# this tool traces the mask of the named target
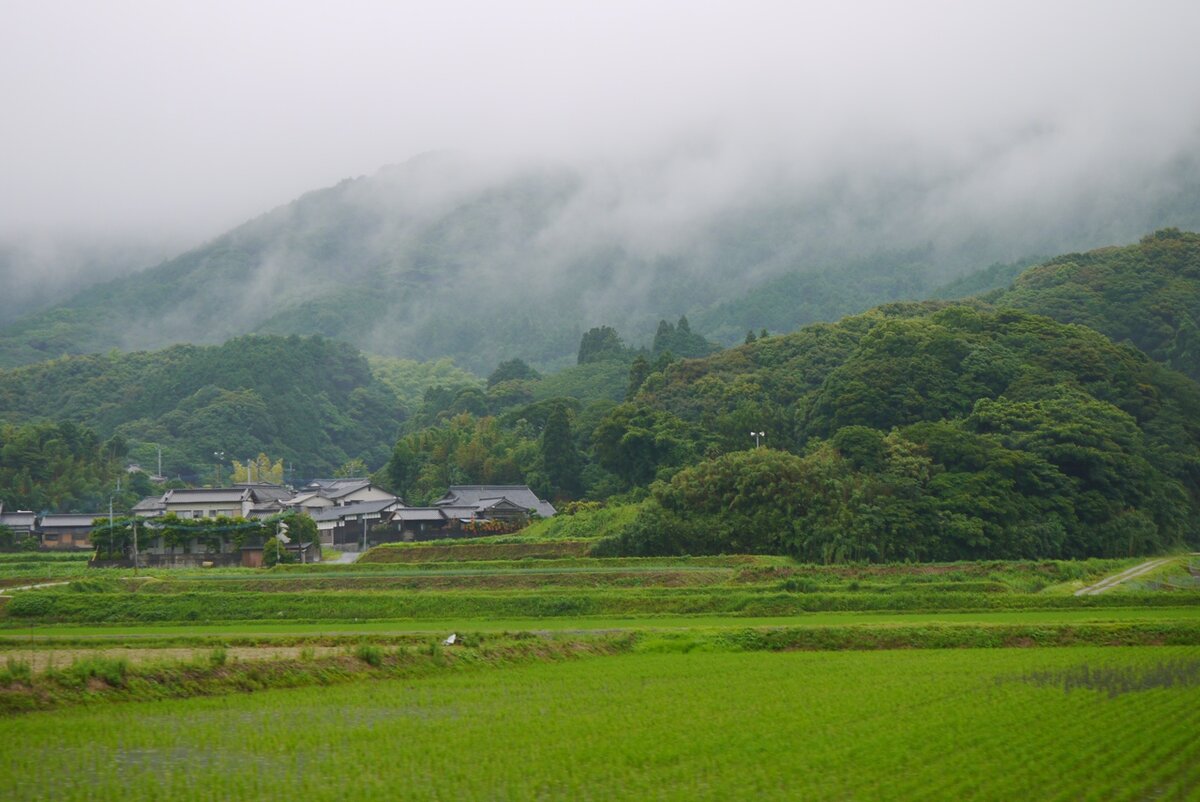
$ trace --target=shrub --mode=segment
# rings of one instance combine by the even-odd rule
[[[358,646],[355,651],[355,656],[364,662],[374,667],[378,667],[382,664],[384,655],[383,650],[380,646],[364,643]]]

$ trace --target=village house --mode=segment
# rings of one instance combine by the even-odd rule
[[[312,513],[318,510],[364,502],[395,500],[396,496],[375,486],[367,478],[345,478],[343,479],[321,479],[312,481],[291,498],[285,502],[286,506]]]
[[[310,513],[320,533],[320,541],[323,546],[358,546],[365,542],[378,542],[372,540],[372,529],[382,522],[389,520],[392,512],[403,507],[401,501],[393,495],[383,499],[357,502],[316,510]]]
[[[475,517],[502,520],[517,520],[535,515],[545,518],[555,516],[556,510],[552,504],[537,497],[527,485],[452,485],[442,498],[434,502],[435,506],[450,508],[467,508],[473,510]]]
[[[81,514],[46,514],[42,516],[37,527],[42,548],[54,550],[80,550],[91,549],[90,535],[95,519],[106,517],[101,513],[85,513]]]
[[[5,512],[1,503],[0,505],[0,525],[8,527],[18,540],[34,533],[37,520],[37,513],[22,510]]]
[[[547,502],[538,498],[527,485],[472,485],[450,487],[447,493],[431,507],[400,507],[393,511],[389,519],[371,531],[372,542],[414,541],[475,536],[480,534],[480,527],[489,522],[496,522],[511,528],[518,528],[526,524],[532,516],[550,517],[556,514],[555,508]]]

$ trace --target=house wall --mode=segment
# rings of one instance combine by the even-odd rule
[[[389,500],[395,497],[394,495],[378,488],[370,487],[366,487],[351,493],[338,499],[337,504],[342,505],[358,502],[377,501]]]
[[[220,516],[235,517],[245,517],[251,505],[249,503],[227,502],[168,502],[166,506],[166,513],[175,513],[178,517],[191,519],[200,517],[211,518]],[[196,512],[203,513],[197,516]]]
[[[52,550],[76,550],[91,549],[91,544],[89,538],[90,530],[82,530],[67,528],[52,528],[41,531],[41,548]]]

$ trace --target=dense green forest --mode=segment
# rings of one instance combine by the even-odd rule
[[[88,426],[105,437],[117,435],[131,444],[130,456],[147,468],[156,467],[155,443],[163,448],[164,474],[196,481],[213,481],[207,471],[220,462],[249,458],[264,452],[289,464],[289,474],[300,477],[326,474],[353,457],[378,465],[387,456],[404,413],[395,392],[373,375],[366,359],[354,347],[318,337],[273,337],[253,336],[234,339],[221,346],[177,346],[161,351],[67,357],[0,373],[0,420],[16,423],[46,419],[70,421]]]
[[[1193,541],[1200,480],[1200,387],[1127,346],[1116,345],[1091,330],[1017,312],[933,305],[893,308],[731,350],[707,362],[686,362],[650,378],[635,401],[617,410],[623,425],[608,439],[624,446],[637,431],[636,448],[621,448],[603,460],[629,484],[659,476],[635,523],[612,547],[624,553],[712,553],[730,549],[782,553],[818,561],[857,559],[885,560],[1137,554]],[[775,449],[745,452],[751,421],[760,421]]]
[[[42,422],[22,425],[2,424],[0,429],[0,499],[7,511],[19,510],[73,512],[98,512],[107,509],[111,497],[116,510],[125,509],[152,489],[145,475],[125,476],[126,443],[119,435],[103,441],[92,429],[69,422]]]
[[[428,503],[450,484],[526,482],[544,497],[631,505],[623,530],[605,541],[606,550],[629,554],[751,552],[785,553],[813,561],[1113,556],[1154,551],[1196,541],[1194,522],[1200,502],[1200,385],[1171,367],[1195,374],[1190,343],[1200,266],[1199,236],[1165,229],[1132,246],[1058,258],[1021,274],[1010,287],[970,301],[901,302],[787,334],[747,331],[742,344],[723,351],[693,331],[687,318],[660,322],[650,347],[632,348],[611,325],[582,332],[572,367],[547,374],[510,355],[483,380],[444,361],[424,363],[360,355],[353,347],[321,338],[250,336],[219,346],[179,346],[159,352],[71,357],[0,374],[0,419],[17,423],[45,419],[72,420],[133,449],[148,464],[147,443],[162,444],[171,466],[205,467],[213,451],[250,456],[260,451],[293,462],[293,477],[328,474],[350,459],[360,459],[409,504]],[[997,264],[978,280],[985,287],[1014,268]],[[766,432],[760,449],[749,433]]]
[[[1061,256],[1021,274],[1009,289],[988,296],[989,301],[999,306],[1013,306],[1063,321],[1084,324],[1118,341],[1129,341],[1153,358],[1200,381],[1200,235],[1166,228],[1131,246],[1104,248],[1086,253]]]

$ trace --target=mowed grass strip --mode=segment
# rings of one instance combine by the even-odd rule
[[[1156,683],[1155,675],[1186,675],[1196,649],[1155,648],[850,652],[632,654],[512,668],[210,698],[77,708],[0,720],[0,740],[19,747],[0,751],[0,772],[12,800],[121,800],[564,799],[1187,799],[1200,784],[1200,685]],[[1089,675],[1118,670],[1144,677],[1127,692],[1033,680],[1048,675],[1078,676],[1085,666]]]

